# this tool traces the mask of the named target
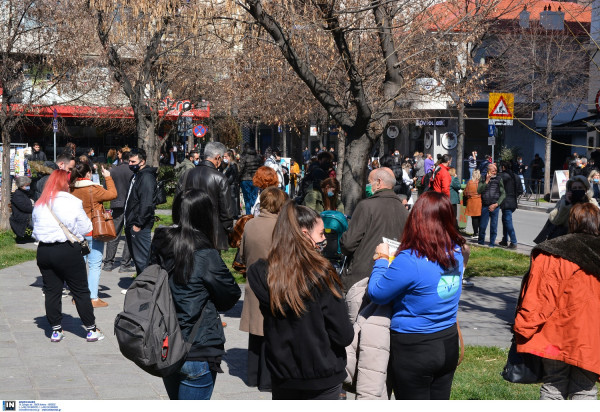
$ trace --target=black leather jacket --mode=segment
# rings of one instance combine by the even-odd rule
[[[196,189],[203,191],[209,195],[215,211],[213,215],[213,227],[215,231],[215,245],[218,250],[229,250],[228,237],[228,233],[233,229],[234,207],[229,184],[226,176],[222,173],[208,160],[204,160],[195,168],[189,171],[185,183],[185,190]]]
[[[126,195],[126,204],[125,217],[126,227],[130,228],[134,225],[143,229],[152,227],[154,223],[154,214],[155,210],[154,197],[156,186],[156,178],[157,168],[150,167],[146,166],[131,177],[136,179],[128,197]]]

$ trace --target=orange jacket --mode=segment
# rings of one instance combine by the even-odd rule
[[[517,345],[517,351],[534,354],[544,358],[558,360],[600,375],[600,323],[597,318],[600,313],[600,279],[584,271],[576,264],[562,258],[541,252],[532,261],[529,277],[526,281],[521,293],[522,302],[517,311],[514,328]]]
[[[83,207],[87,215],[91,220],[92,207],[96,207],[106,201],[114,200],[117,196],[117,191],[112,177],[108,176],[105,178],[107,189],[105,189],[100,185],[96,184],[89,180],[85,179],[76,181],[74,187],[71,191],[71,193],[82,201]]]

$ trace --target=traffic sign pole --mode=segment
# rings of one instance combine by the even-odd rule
[[[54,135],[53,147],[54,153],[53,151],[54,160],[55,164],[57,159],[56,152],[57,145],[56,142],[56,133],[58,129],[57,118],[57,113],[56,109],[53,109],[53,137]]]

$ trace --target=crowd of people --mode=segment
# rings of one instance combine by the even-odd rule
[[[37,254],[52,342],[63,340],[61,301],[66,284],[91,343],[105,338],[95,321],[94,309],[109,306],[98,295],[101,273],[119,267],[115,258],[121,230],[126,238],[119,270],[141,273],[151,264],[158,264],[170,274],[169,284],[183,336],[194,343],[178,372],[162,379],[170,399],[210,399],[221,365],[226,337],[219,313],[233,307],[242,293],[220,255],[232,247],[232,235],[238,234],[236,263],[247,280],[239,329],[248,333],[247,385],[272,393],[273,399],[344,399],[350,391],[359,399],[415,399],[448,399],[459,357],[458,303],[465,283],[464,274],[470,255],[466,232],[458,229],[457,218],[461,189],[473,227],[473,240],[483,246],[489,224],[489,246],[496,246],[498,216],[502,210],[503,234],[499,245],[515,250],[517,241],[511,217],[523,188],[521,161],[494,163],[490,157],[471,168],[476,152],[469,159],[469,181],[462,186],[449,154],[436,159],[417,151],[411,159],[396,151],[369,162],[365,198],[358,203],[351,216],[345,215],[334,150],[303,151],[302,170],[297,162],[283,163],[279,150],[269,148],[264,155],[247,146],[239,153],[217,142],[209,142],[201,153],[193,149],[176,163],[177,187],[172,208],[173,226],[157,228],[152,236],[156,203],[157,169],[148,165],[145,150],[124,147],[110,154],[110,170],[92,163],[93,150],[76,158],[74,146],[60,155],[50,174],[36,182],[33,201],[28,193],[32,179],[18,177],[11,221],[20,234],[28,228],[39,243]],[[584,317],[600,305],[597,248],[600,231],[600,173],[586,162],[587,175],[574,173],[540,236],[540,244],[532,253],[532,265],[519,299],[515,329],[519,350],[543,357],[546,372],[540,396],[546,399],[594,397],[600,362],[591,351],[600,335],[597,327],[570,337],[562,324],[591,324]],[[109,200],[117,237],[106,243],[93,237],[92,212]],[[556,253],[567,238],[580,249]],[[193,338],[189,336],[198,318],[201,324]],[[93,174],[100,174],[104,184],[94,181]],[[377,346],[365,343],[377,336]],[[553,288],[540,288],[549,281]]]

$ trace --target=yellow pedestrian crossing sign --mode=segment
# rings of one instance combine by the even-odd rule
[[[514,116],[514,95],[511,93],[489,93],[488,116],[489,120],[489,124],[498,125],[512,125]]]

